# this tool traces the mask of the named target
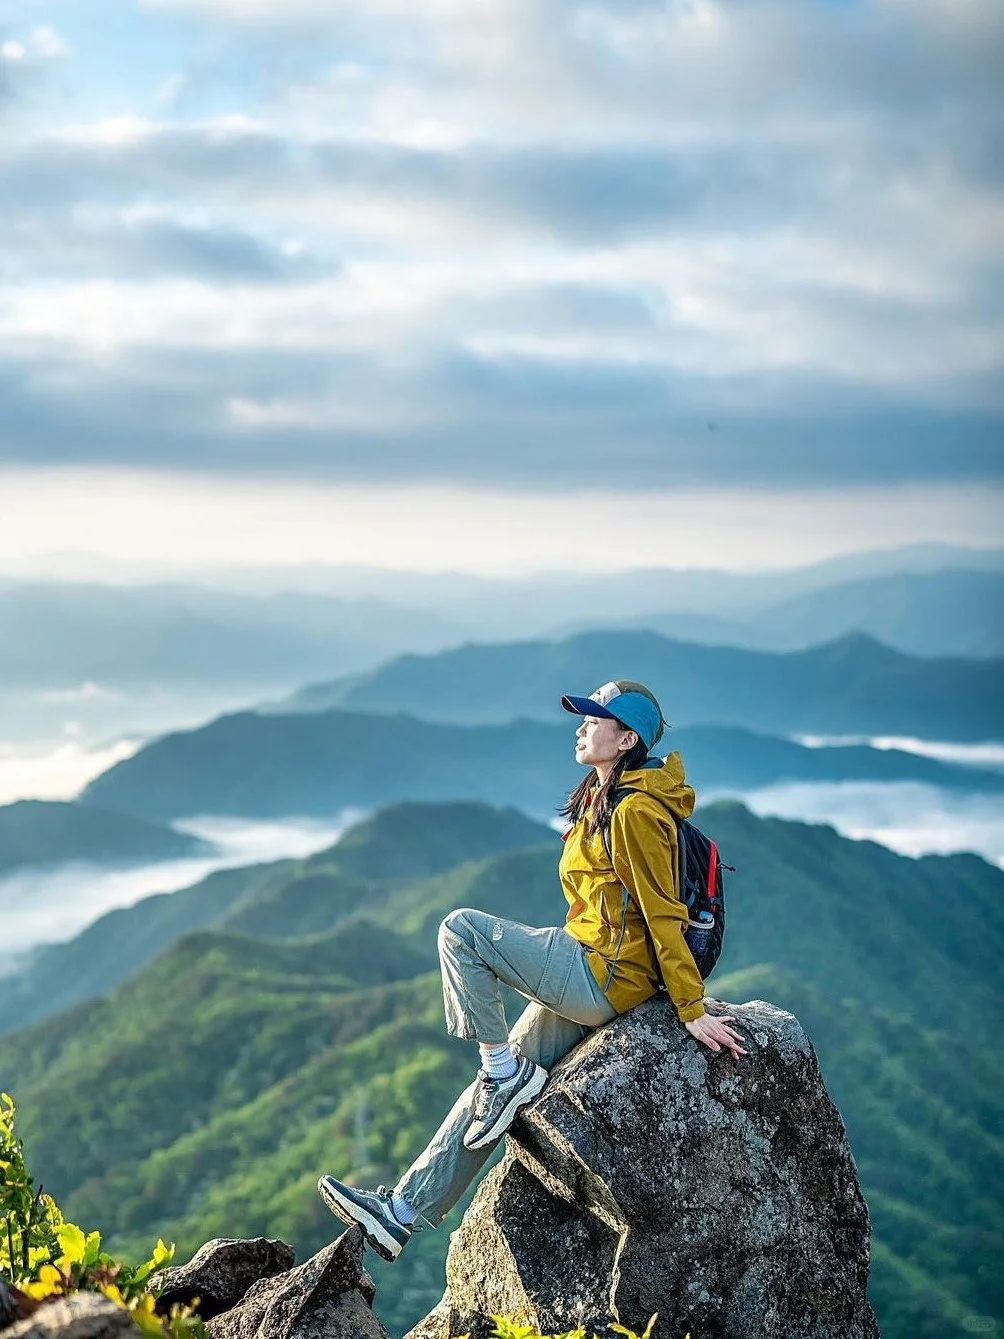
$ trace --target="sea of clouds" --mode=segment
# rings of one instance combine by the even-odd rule
[[[0,879],[0,970],[9,969],[25,950],[38,944],[68,939],[112,908],[129,906],[146,897],[192,885],[217,869],[287,858],[303,858],[335,843],[345,830],[362,816],[362,810],[346,809],[328,821],[295,818],[279,821],[253,821],[205,816],[182,820],[173,826],[216,845],[217,851],[212,855],[120,868],[73,862],[49,868],[19,870]]]
[[[1004,868],[1004,811],[999,796],[944,790],[935,786],[911,782],[879,783],[845,782],[837,783],[784,783],[741,793],[740,797],[756,814],[831,825],[845,837],[877,841],[903,855],[914,856],[971,851]]]
[[[807,747],[818,748],[846,745],[863,745],[882,750],[893,750],[907,752],[944,762],[976,767],[986,770],[1004,770],[1004,744],[996,742],[972,743],[960,743],[949,741],[933,741],[910,736],[885,736],[847,735],[841,736],[795,735],[795,741]]]
[[[217,850],[204,856],[115,869],[77,863],[13,873],[0,880],[0,971],[8,970],[28,947],[69,938],[108,910],[130,905],[150,895],[189,886],[216,869],[285,858],[301,858],[329,846],[364,812],[349,809],[326,821],[292,817],[274,822],[200,815],[174,825],[213,844]],[[848,838],[875,840],[908,857],[970,850],[1004,868],[1004,810],[998,797],[950,791],[922,783],[843,783],[785,783],[735,793],[757,814],[831,825]],[[27,746],[0,745],[0,804],[23,798],[71,799],[88,780],[136,750],[137,743],[129,738],[92,748],[74,739]],[[879,747],[894,747],[973,766],[1004,768],[1004,744],[961,745],[905,738],[864,738],[855,741]],[[820,747],[849,741],[807,736],[801,742]],[[700,797],[709,801],[726,792],[713,792]]]

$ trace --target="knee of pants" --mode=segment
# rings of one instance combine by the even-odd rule
[[[469,923],[467,919],[472,909],[468,908],[460,908],[452,911],[444,918],[439,927],[437,943],[441,955],[448,943],[448,937],[452,935],[468,941]]]

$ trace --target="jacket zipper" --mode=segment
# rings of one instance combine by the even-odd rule
[[[620,932],[614,954],[609,966],[607,978],[603,988],[605,995],[610,986],[626,930],[626,924],[629,896],[627,887],[622,884],[622,908]]]

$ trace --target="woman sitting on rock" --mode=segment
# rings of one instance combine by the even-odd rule
[[[691,815],[695,799],[677,752],[660,759],[648,756],[666,724],[656,698],[641,683],[611,681],[587,698],[563,697],[563,708],[584,718],[576,733],[575,760],[590,770],[561,811],[569,820],[558,872],[569,907],[564,927],[537,929],[468,908],[451,912],[440,926],[439,941],[447,1030],[453,1036],[478,1042],[482,1066],[476,1080],[461,1094],[435,1136],[392,1192],[358,1190],[326,1174],[317,1185],[326,1205],[345,1222],[360,1225],[369,1244],[385,1259],[394,1260],[420,1221],[436,1227],[471,1182],[512,1120],[545,1086],[550,1068],[593,1030],[665,988],[688,1032],[714,1053],[725,1047],[736,1057],[745,1054],[727,1016],[714,1017],[704,1012],[702,980],[684,936],[689,913],[677,893],[679,867],[676,822]],[[531,1001],[509,1034],[499,982]],[[631,788],[615,805],[617,787]]]

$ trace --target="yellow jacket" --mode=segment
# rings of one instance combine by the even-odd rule
[[[611,857],[607,855],[601,832],[589,836],[586,817],[577,821],[566,835],[558,872],[569,908],[564,929],[587,947],[589,966],[612,1006],[621,1013],[653,995],[662,980],[682,1022],[693,1020],[704,1013],[702,980],[684,936],[689,913],[678,895],[679,861],[675,818],[686,818],[694,811],[695,793],[685,780],[682,758],[674,751],[659,765],[623,772],[619,784],[636,792],[622,798],[613,811],[609,833]],[[623,888],[630,892],[625,913]]]

